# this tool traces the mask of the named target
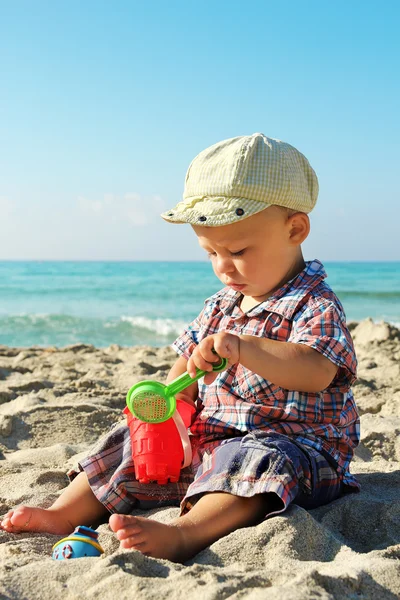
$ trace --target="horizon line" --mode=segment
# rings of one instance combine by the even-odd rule
[[[32,258],[27,259],[23,258],[19,259],[0,259],[0,263],[19,263],[23,262],[54,263],[56,262],[61,263],[73,262],[78,263],[88,262],[93,263],[119,263],[123,262],[128,263],[207,263],[211,262],[207,258],[201,259],[172,259],[168,260],[162,259],[83,259],[31,259]],[[341,263],[400,263],[400,258],[398,259],[317,259],[324,263],[340,262]],[[312,259],[304,259],[307,261]]]

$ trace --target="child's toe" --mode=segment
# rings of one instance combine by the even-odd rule
[[[25,527],[29,527],[33,512],[32,508],[28,507],[22,507],[16,509],[12,511],[12,515],[10,517],[10,522],[12,526],[18,529],[24,528]]]
[[[0,528],[6,531],[11,530],[13,526],[11,521],[11,517],[12,517],[14,511],[12,510],[5,514],[4,516],[0,522]]]
[[[0,529],[6,531],[8,526],[8,521],[6,517],[3,517],[1,521],[0,522]]]
[[[127,549],[133,549],[138,550],[143,553],[146,551],[147,545],[147,540],[144,540],[135,536],[133,536],[125,539],[121,540],[120,545],[122,548]]]
[[[111,528],[114,532],[128,528],[132,525],[134,521],[134,517],[129,515],[117,514],[112,514],[109,519],[109,524]]]
[[[132,526],[119,529],[116,533],[116,535],[119,540],[123,540],[131,537],[135,537],[136,538],[143,533],[143,529],[139,526],[132,525]]]

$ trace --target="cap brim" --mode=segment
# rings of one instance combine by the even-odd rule
[[[161,214],[161,217],[168,222],[179,224],[188,223],[192,225],[214,227],[231,224],[240,221],[257,213],[267,208],[272,205],[263,202],[236,197],[224,197],[212,197],[190,198],[179,203],[173,208]]]

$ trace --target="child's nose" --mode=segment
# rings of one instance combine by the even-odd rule
[[[218,257],[217,260],[217,268],[219,272],[224,274],[232,272],[234,269],[234,265],[232,259],[228,257]]]

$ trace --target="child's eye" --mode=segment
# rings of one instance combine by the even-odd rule
[[[230,252],[230,254],[232,257],[236,257],[241,256],[245,253],[245,249],[242,249],[242,250],[235,252]],[[207,252],[208,258],[211,259],[216,256],[217,256],[217,253],[215,252]]]

